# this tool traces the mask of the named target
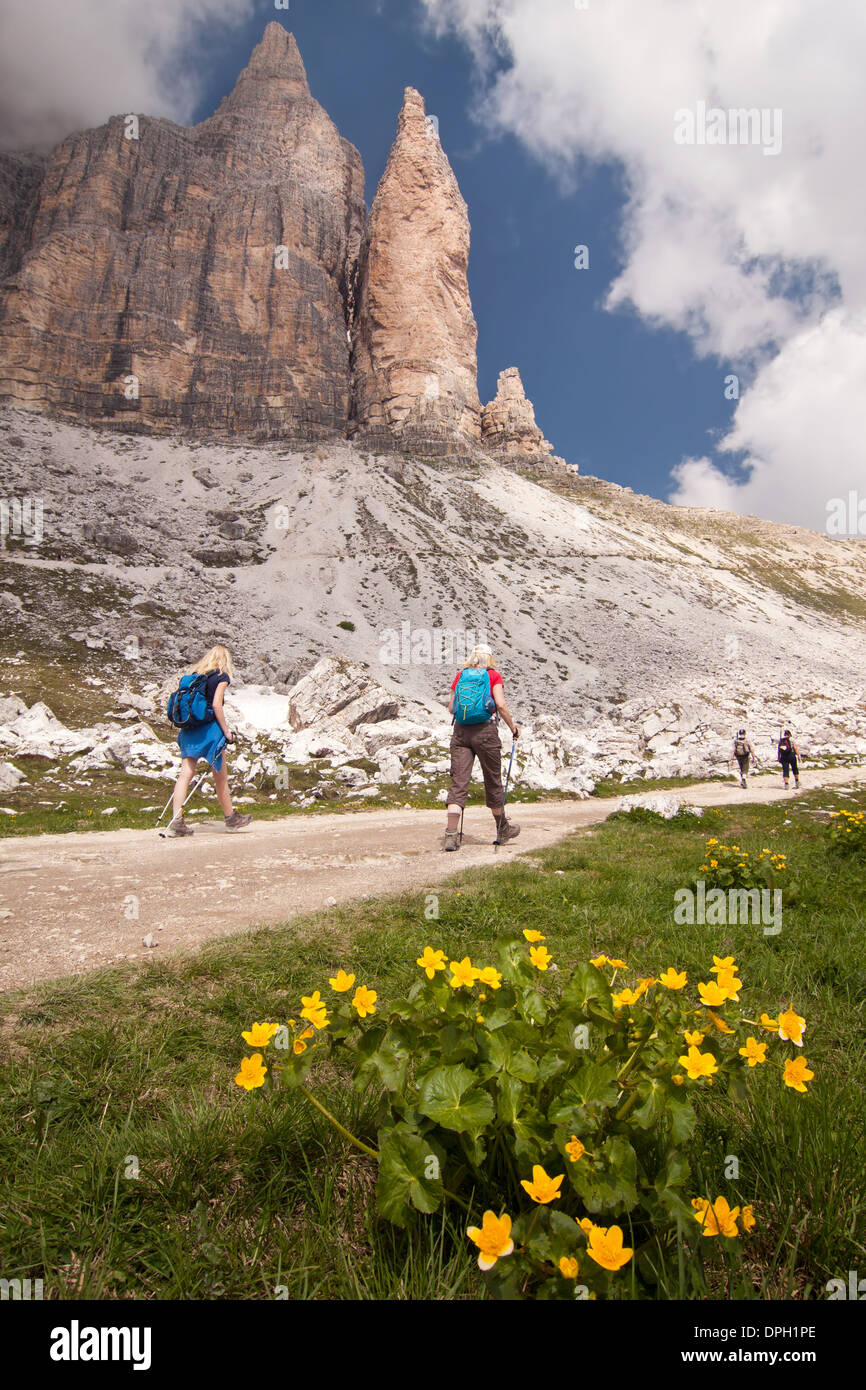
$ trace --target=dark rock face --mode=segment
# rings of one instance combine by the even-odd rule
[[[165,120],[139,119],[138,138],[129,139],[127,117],[64,140],[46,164],[5,155],[0,163],[0,263],[7,271],[0,295],[0,399],[120,423],[127,429],[189,429],[311,439],[345,431],[350,391],[347,303],[365,225],[362,160],[311,95],[293,36],[272,21],[233,90],[210,119],[188,130]]]

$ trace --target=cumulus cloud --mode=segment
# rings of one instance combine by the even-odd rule
[[[2,0],[0,7],[0,148],[47,150],[72,131],[101,124],[111,115],[136,112],[165,116],[186,124],[192,119],[201,89],[196,60],[228,29],[251,16],[255,0],[37,0]]]
[[[866,47],[866,6],[845,3],[819,8],[807,0],[588,0],[585,9],[569,0],[421,0],[434,32],[459,34],[476,56],[481,79],[476,115],[492,129],[511,132],[569,188],[586,160],[619,165],[627,192],[621,231],[622,268],[607,294],[608,309],[631,309],[649,322],[687,333],[697,355],[712,357],[745,384],[728,432],[715,446],[715,457],[684,460],[674,470],[673,501],[752,512],[823,529],[827,498],[866,486],[861,444],[866,434],[866,260],[862,248],[866,186],[858,171],[866,138],[866,105],[861,96]],[[676,143],[687,110],[699,128],[700,104],[725,112],[756,109],[767,113],[753,143]]]

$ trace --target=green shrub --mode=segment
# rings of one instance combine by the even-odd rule
[[[733,958],[715,958],[707,980],[688,993],[686,973],[672,969],[616,987],[627,962],[600,956],[561,972],[537,931],[500,937],[494,945],[496,964],[478,968],[468,958],[448,963],[444,952],[427,945],[417,962],[422,977],[383,1011],[376,992],[363,985],[342,970],[329,980],[334,1007],[317,991],[302,1000],[299,1022],[254,1024],[243,1037],[255,1053],[243,1059],[236,1082],[250,1091],[267,1084],[298,1088],[355,1146],[378,1160],[377,1206],[381,1215],[401,1227],[448,1204],[464,1209],[491,1294],[498,1297],[562,1298],[615,1296],[624,1277],[630,1296],[647,1296],[670,1247],[676,1246],[687,1270],[685,1295],[707,1292],[702,1260],[713,1236],[732,1272],[742,1268],[738,1238],[755,1224],[751,1206],[730,1206],[724,1196],[689,1195],[690,1166],[684,1153],[708,1089],[716,1085],[722,1104],[737,1105],[746,1097],[748,1076],[766,1063],[770,1037],[801,1047],[803,1022],[790,1006],[779,1018],[746,1019],[737,1001],[742,987]],[[306,1084],[322,1059],[345,1060],[355,1088],[377,1098],[377,1148],[345,1130]],[[769,1064],[787,1086],[804,1093],[813,1073],[789,1051]]]

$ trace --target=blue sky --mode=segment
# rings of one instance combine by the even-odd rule
[[[559,454],[585,472],[666,499],[672,488],[670,469],[684,457],[705,454],[714,435],[730,427],[732,403],[724,399],[724,369],[714,360],[698,360],[686,335],[666,329],[653,330],[631,311],[606,312],[603,297],[622,264],[619,240],[624,193],[618,165],[586,166],[573,193],[564,193],[553,176],[510,134],[492,138],[471,116],[479,85],[468,50],[454,37],[437,39],[423,28],[419,11],[409,0],[293,0],[289,11],[277,11],[265,0],[249,23],[238,27],[220,49],[195,116],[203,120],[230,88],[267,22],[275,18],[296,35],[314,95],[363,157],[369,208],[393,139],[404,86],[416,86],[439,121],[440,137],[468,206],[472,229],[470,288],[478,327],[479,393],[483,402],[495,395],[497,374],[507,366],[519,367],[539,424]],[[590,269],[574,269],[574,246],[580,242],[590,248]]]
[[[859,174],[866,137],[866,4],[842,0],[817,12],[812,0],[492,0],[292,0],[288,11],[264,0],[113,0],[105,23],[108,0],[3,0],[0,4],[0,149],[51,149],[67,135],[129,111],[190,123],[207,117],[233,84],[268,22],[277,19],[296,34],[315,95],[364,158],[370,202],[394,136],[404,85],[418,87],[428,103],[470,210],[473,237],[469,279],[479,331],[479,393],[489,401],[502,368],[518,366],[542,428],[559,453],[585,471],[682,504],[723,509],[824,530],[846,498],[849,533],[866,537],[866,255],[866,183]],[[679,138],[706,111],[760,116],[761,138]],[[590,247],[590,269],[574,269],[576,244]],[[739,399],[725,398],[727,375],[739,377]]]

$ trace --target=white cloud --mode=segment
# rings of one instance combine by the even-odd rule
[[[476,54],[482,78],[477,114],[491,127],[512,132],[568,186],[585,159],[621,164],[628,193],[622,229],[623,268],[608,292],[608,308],[631,307],[645,319],[689,334],[697,354],[711,356],[749,381],[715,459],[685,460],[675,471],[676,501],[748,511],[823,528],[826,498],[866,486],[863,441],[866,436],[866,257],[863,253],[866,183],[860,175],[866,128],[861,76],[866,65],[866,7],[852,2],[817,8],[808,0],[592,0],[580,10],[569,0],[421,0],[436,32],[457,31]],[[757,108],[781,111],[781,152],[766,155],[760,145],[679,145],[674,140],[674,113],[701,102],[724,109]],[[747,471],[728,474],[718,466],[731,453],[744,454]]]
[[[101,124],[111,115],[135,112],[165,116],[186,124],[192,119],[201,89],[196,58],[209,50],[224,31],[248,18],[254,9],[254,0],[35,0],[2,0],[0,7],[0,149],[48,149],[72,131]]]

